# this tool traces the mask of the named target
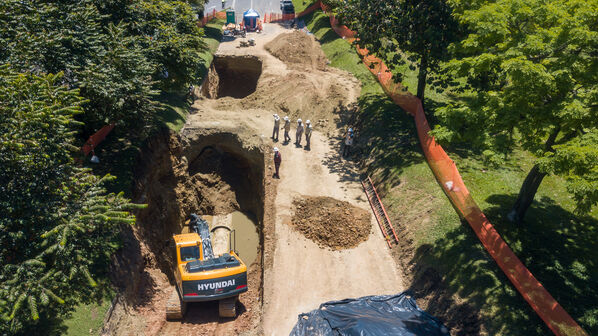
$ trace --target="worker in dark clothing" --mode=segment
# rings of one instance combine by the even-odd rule
[[[222,0],[222,9],[226,8],[225,7],[226,0]]]
[[[275,169],[275,173],[274,177],[276,178],[280,178],[279,174],[279,170],[281,162],[281,155],[278,148],[276,147],[274,147],[274,159]]]

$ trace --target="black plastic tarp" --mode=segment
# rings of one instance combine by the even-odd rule
[[[438,336],[450,336],[448,329],[437,319],[419,308],[414,300],[406,292],[397,295],[369,296],[356,299],[348,299],[337,301],[332,301],[321,304],[319,308],[306,314],[300,314],[297,323],[291,332],[290,336],[335,335],[349,335],[354,336],[378,335],[382,336],[390,335],[411,336],[415,335]]]

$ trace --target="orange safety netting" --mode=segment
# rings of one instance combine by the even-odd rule
[[[212,12],[205,14],[201,21],[197,22],[199,27],[203,27],[214,18],[221,19],[226,19],[226,12],[224,11],[217,11],[213,8]]]
[[[357,50],[366,66],[377,78],[381,86],[395,103],[414,116],[420,142],[427,161],[434,175],[460,216],[466,219],[486,249],[520,293],[546,324],[556,335],[588,335],[571,317],[522,263],[494,228],[477,205],[469,193],[455,164],[433,137],[429,135],[430,127],[428,123],[420,100],[405,90],[401,84],[393,81],[392,74],[381,60],[374,56],[369,54],[368,50],[357,46]],[[344,26],[339,25],[335,17],[331,14],[330,23],[334,31],[340,36],[352,43],[355,39],[356,33]],[[325,11],[325,6],[318,2],[321,8]]]
[[[277,22],[288,21],[292,20],[297,17],[300,17],[320,9],[321,5],[318,1],[301,12],[297,14],[290,14],[272,13],[268,13],[264,14],[264,23],[272,23]]]
[[[99,130],[88,139],[81,149],[86,157],[100,142],[102,142],[115,126],[113,122],[112,124],[106,125]]]
[[[287,21],[293,20],[295,18],[295,14],[291,14],[271,13],[266,13],[264,16],[264,23],[271,23]]]

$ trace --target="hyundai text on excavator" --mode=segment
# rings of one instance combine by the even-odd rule
[[[198,215],[192,214],[187,222],[190,232],[173,236],[176,248],[175,287],[166,307],[166,318],[170,320],[181,319],[185,315],[187,303],[219,300],[219,316],[224,317],[236,317],[236,304],[239,294],[247,291],[247,268],[232,247],[231,238],[233,231],[225,225],[214,225],[211,231],[208,222]],[[212,238],[213,238],[218,248],[212,249]]]

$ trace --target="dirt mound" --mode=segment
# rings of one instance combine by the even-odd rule
[[[280,35],[264,47],[274,56],[278,58],[288,65],[292,66],[299,65],[303,66],[307,65],[315,69],[322,70],[326,68],[328,61],[319,44],[312,35],[308,35],[301,31],[296,31],[289,33]]]
[[[328,197],[304,197],[306,198],[294,200],[293,204],[295,208],[291,223],[295,227],[307,237],[320,245],[336,249],[341,249],[355,247],[361,242],[366,240],[370,233],[371,228],[370,213],[347,202]]]

